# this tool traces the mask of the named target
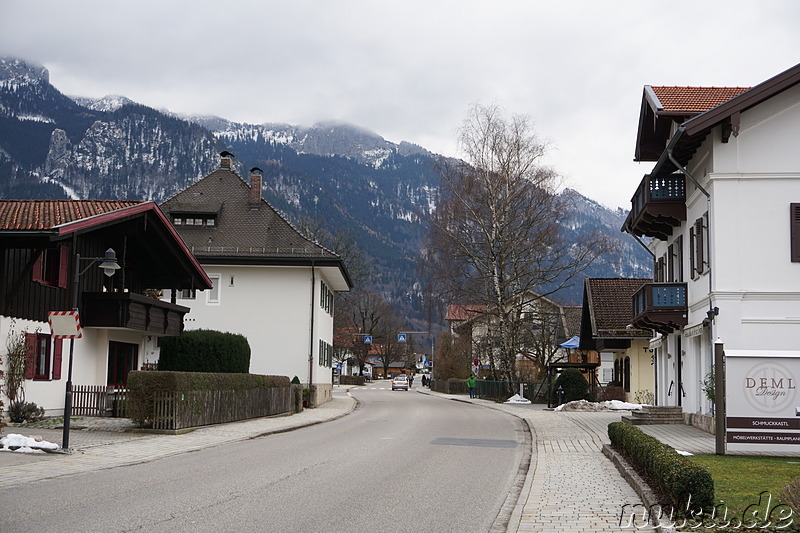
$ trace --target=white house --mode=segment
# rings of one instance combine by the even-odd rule
[[[770,352],[788,367],[797,367],[797,333],[800,329],[800,107],[800,64],[754,87],[679,87],[645,86],[640,116],[635,160],[656,162],[653,170],[643,178],[632,199],[632,208],[623,229],[635,236],[653,238],[648,246],[656,259],[654,281],[643,286],[633,297],[633,325],[655,331],[649,346],[655,353],[656,399],[659,405],[682,406],[686,418],[713,412],[702,385],[712,369],[714,340],[722,339],[730,367],[736,354]],[[773,374],[775,385],[797,383],[797,375],[780,380]],[[745,380],[726,380],[728,389],[744,386]]]
[[[260,169],[252,169],[249,184],[232,169],[232,154],[223,151],[219,168],[164,202],[161,208],[204,269],[213,284],[213,289],[203,294],[188,290],[170,296],[175,303],[192,308],[186,319],[186,329],[210,329],[242,334],[247,338],[251,348],[250,373],[297,377],[312,390],[312,403],[317,405],[330,400],[332,392],[333,316],[333,293],[351,290],[352,284],[342,259],[337,255],[303,236],[268,203],[261,197],[262,178]]]
[[[148,289],[163,287],[206,289],[211,287],[210,281],[154,202],[74,200],[0,200],[0,354],[4,371],[8,371],[10,338],[17,339],[16,346],[23,344],[27,360],[23,399],[44,408],[47,415],[60,415],[64,409],[70,357],[70,343],[74,342],[72,381],[76,387],[92,386],[104,390],[125,386],[128,372],[153,359],[159,337],[180,335],[188,308],[145,295]],[[82,336],[73,340],[56,338],[52,333],[47,314],[52,311],[68,311],[78,308]],[[80,399],[73,394],[73,414],[105,415],[105,406],[95,403],[93,410],[82,409]],[[117,269],[108,271],[109,277],[100,269],[113,254]],[[4,402],[9,408],[8,391],[3,383]]]

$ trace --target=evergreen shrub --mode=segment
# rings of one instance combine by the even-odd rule
[[[554,386],[554,393],[561,387],[564,393],[563,399],[563,403],[579,400],[590,400],[589,385],[584,376],[577,368],[568,368],[563,370],[557,379]]]
[[[201,329],[185,331],[179,336],[162,338],[158,367],[160,371],[190,372],[234,373],[248,373],[251,353],[249,343],[243,335],[225,332]]]
[[[670,498],[673,509],[686,510],[687,503],[691,502],[690,510],[700,509],[710,512],[714,505],[714,487],[713,480],[708,470],[677,453],[674,449],[642,431],[637,427],[620,422],[615,422],[608,425],[608,434],[612,445],[616,448],[624,451],[630,460],[642,469],[645,474],[656,483],[666,497]]]

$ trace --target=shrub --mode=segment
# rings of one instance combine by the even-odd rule
[[[367,379],[363,376],[357,376],[341,375],[340,378],[340,384],[345,385],[365,385]]]
[[[620,422],[615,422],[608,425],[608,434],[612,445],[625,452],[629,459],[645,473],[671,501],[674,509],[685,510],[691,497],[692,509],[702,509],[710,512],[714,505],[714,489],[713,480],[708,470],[679,454],[671,447],[646,434],[637,427]]]
[[[9,416],[12,421],[17,422],[25,421],[26,422],[35,422],[44,418],[44,409],[33,402],[15,401],[9,404]]]
[[[577,368],[567,368],[560,374],[555,383],[554,388],[554,393],[561,387],[563,390],[563,403],[579,400],[590,400],[589,385],[584,376]]]
[[[128,416],[140,423],[153,418],[154,398],[157,393],[170,391],[179,392],[202,390],[245,390],[257,388],[290,387],[290,381],[288,377],[282,376],[230,373],[175,372],[163,371],[154,372],[148,371],[130,371],[128,378],[127,386],[129,390],[128,403]]]
[[[158,368],[162,371],[189,372],[237,373],[248,373],[251,353],[249,343],[243,335],[202,329],[185,331],[179,337],[166,337],[162,339]]]
[[[800,477],[794,479],[788,484],[784,488],[781,494],[782,500],[791,507],[796,516],[800,516]]]
[[[608,401],[612,400],[625,401],[626,397],[626,393],[623,387],[619,386],[612,385],[611,386],[611,382],[602,389],[602,393],[598,399],[600,401]]]

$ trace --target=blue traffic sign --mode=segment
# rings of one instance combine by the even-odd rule
[[[371,344],[372,342],[372,336],[366,335],[368,336],[364,336],[364,341],[362,341],[366,344]]]
[[[405,343],[406,341],[406,334],[398,334],[397,339],[399,344],[400,343]]]

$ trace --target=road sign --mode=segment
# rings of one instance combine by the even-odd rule
[[[371,344],[372,342],[372,336],[368,335],[365,335],[364,337],[364,341],[362,341],[366,344]]]
[[[399,344],[400,343],[404,343],[407,341],[406,334],[398,334],[397,339]]]
[[[48,319],[52,334],[54,339],[73,339],[82,337],[82,333],[78,311],[52,311],[48,313]]]

